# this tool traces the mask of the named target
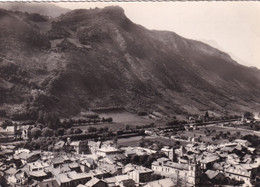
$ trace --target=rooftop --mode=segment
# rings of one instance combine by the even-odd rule
[[[29,172],[30,177],[31,176],[38,177],[43,177],[48,175],[42,170],[37,170],[39,171],[35,171]]]

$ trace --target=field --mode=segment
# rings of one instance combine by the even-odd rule
[[[134,137],[126,138],[122,138],[118,139],[117,145],[118,144],[120,146],[139,146],[140,141],[142,138],[142,136],[136,136]],[[176,142],[175,140],[169,139],[162,137],[144,136],[146,137],[144,137],[147,141],[148,139],[156,142],[159,142],[166,146],[174,146]],[[186,142],[181,142],[179,143],[184,146],[188,143]]]
[[[139,116],[135,114],[125,111],[120,111],[118,112],[108,112],[98,113],[101,118],[103,117],[106,118],[111,117],[113,118],[113,122],[118,123],[120,123],[132,125],[141,125],[148,124],[153,122],[153,120],[148,118],[147,116]]]
[[[190,131],[184,131],[180,133],[178,133],[180,137],[188,139],[189,137],[193,138],[200,139],[201,142],[204,142],[214,144],[226,143],[230,141],[229,140],[233,138],[234,139],[242,138],[243,136],[251,134],[252,136],[253,134],[260,135],[251,131],[243,130],[234,128],[217,126],[218,125],[209,125],[211,126],[200,127],[199,129]]]
[[[106,112],[98,113],[99,117],[102,118],[107,118],[111,117],[113,118],[113,122],[111,123],[99,123],[91,125],[87,125],[77,126],[77,128],[80,128],[85,131],[86,129],[87,131],[88,127],[102,128],[107,127],[113,131],[121,130],[125,129],[127,125],[131,128],[132,127],[147,125],[154,122],[154,120],[147,118],[149,117],[139,116],[138,115],[125,111],[120,111],[116,112]]]

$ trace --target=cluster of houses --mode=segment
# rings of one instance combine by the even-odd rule
[[[243,181],[245,186],[251,186],[257,181],[260,174],[260,157],[255,154],[255,149],[251,147],[248,141],[237,139],[231,143],[218,145],[190,144],[186,146],[175,149],[168,147],[164,147],[161,151],[166,155],[154,160],[149,168],[137,165],[131,163],[123,164],[128,157],[134,155],[150,155],[157,152],[150,149],[139,147],[127,147],[117,148],[112,141],[103,142],[85,141],[77,141],[57,142],[56,146],[61,148],[65,144],[72,146],[75,151],[74,153],[39,151],[33,151],[26,149],[17,149],[12,145],[1,146],[0,163],[0,179],[3,186],[11,186],[68,187],[109,187],[116,186],[121,187],[147,186],[145,187],[162,186],[164,187],[177,185],[184,186],[197,186],[206,180],[210,182],[216,180],[223,180],[227,178],[239,181]],[[152,177],[153,175],[160,176],[160,179]]]

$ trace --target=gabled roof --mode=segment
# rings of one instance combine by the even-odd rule
[[[103,147],[99,149],[98,150],[98,151],[107,153],[112,152],[117,152],[120,150],[114,147],[109,147],[111,146],[108,147]]]
[[[239,143],[247,143],[249,141],[241,139],[237,139],[235,140],[234,141],[234,142]]]
[[[251,172],[249,172],[246,170],[241,169],[237,169],[233,167],[230,167],[226,169],[225,172],[230,173],[237,175],[238,175],[246,177],[250,177],[251,176]]]
[[[219,170],[224,170],[224,168],[218,163],[214,163],[213,166],[214,169]]]
[[[73,163],[69,163],[69,168],[78,168],[79,166],[80,165],[76,162],[71,162]]]
[[[55,149],[59,149],[63,147],[64,147],[65,143],[64,141],[57,141],[59,142],[55,143],[54,147]]]
[[[10,175],[14,175],[17,171],[15,168],[12,167],[10,168],[3,172],[5,172],[5,173]]]
[[[165,179],[156,180],[156,181],[149,182],[143,187],[171,187],[175,185],[173,184],[176,184],[173,180],[169,178],[165,178]]]
[[[86,185],[80,184],[78,185],[76,186],[78,187],[86,187]]]
[[[92,179],[85,184],[85,186],[90,187],[91,187],[100,182],[105,183],[104,181],[95,177],[92,178]]]
[[[170,161],[170,159],[169,158],[161,157],[162,158],[158,158],[157,161],[160,162]]]
[[[69,144],[72,146],[77,146],[78,147],[80,143],[80,141],[74,141]]]
[[[231,152],[236,148],[234,147],[224,147],[220,149],[221,151],[226,152]]]
[[[63,164],[59,167],[55,168],[52,167],[48,170],[54,175],[58,175],[58,174],[67,172],[71,171],[71,170],[68,165],[69,164]]]
[[[214,162],[218,160],[219,160],[219,156],[213,155],[215,156],[208,156],[203,159],[202,158],[200,162],[203,163],[207,163],[205,164],[209,163]]]
[[[59,185],[56,179],[48,179],[50,180],[46,180],[42,182],[41,181],[38,185],[40,186],[38,187],[59,187]]]
[[[124,154],[116,153],[118,154],[110,155],[106,156],[107,158],[112,160],[115,161],[126,159],[126,156]]]
[[[35,152],[26,153],[28,152],[23,152],[18,155],[20,159],[25,160],[26,160],[33,156],[40,155],[40,152],[34,151]]]
[[[219,171],[208,170],[204,173],[209,177],[207,178],[212,179],[216,177],[219,173]]]
[[[56,157],[54,158],[50,161],[54,164],[60,164],[64,162],[64,159],[61,157]]]
[[[29,172],[30,177],[31,176],[38,177],[43,177],[48,175],[42,170],[37,170],[39,171],[35,171]]]

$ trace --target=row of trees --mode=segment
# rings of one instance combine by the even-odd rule
[[[52,129],[64,128],[67,129],[77,124],[78,125],[94,123],[98,123],[103,122],[101,123],[108,122],[110,123],[114,121],[113,120],[111,117],[107,118],[97,118],[79,119],[74,119],[64,120],[62,123],[59,118],[55,113],[39,112],[39,114],[37,122],[43,124],[44,124],[44,126],[49,128]]]
[[[175,119],[166,123],[167,126],[178,126],[182,125],[187,124],[187,121],[181,120],[183,121]]]
[[[84,132],[79,128],[73,128],[67,129],[63,128],[59,128],[55,130],[48,128],[50,127],[46,127],[42,128],[41,126],[37,126],[30,129],[28,129],[28,137],[30,138],[34,138],[36,139],[40,137],[48,137],[59,136],[75,134],[80,134]]]

